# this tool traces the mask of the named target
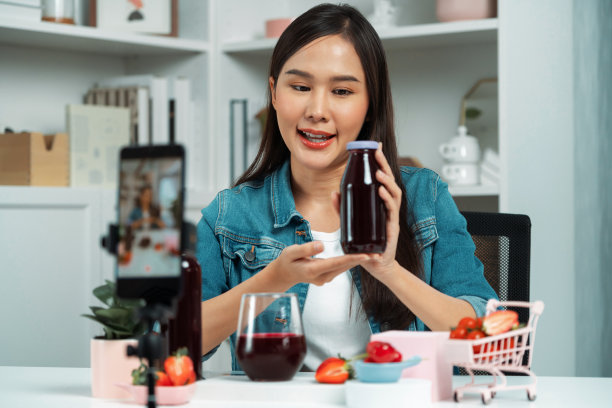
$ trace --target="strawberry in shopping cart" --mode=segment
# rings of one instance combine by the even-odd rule
[[[483,318],[482,326],[482,330],[486,335],[490,336],[504,333],[514,328],[518,327],[518,313],[511,310],[499,310],[488,315]]]

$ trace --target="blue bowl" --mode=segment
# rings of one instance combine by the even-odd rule
[[[414,356],[401,362],[391,363],[367,363],[362,360],[356,361],[354,365],[356,372],[357,379],[362,382],[375,383],[387,383],[396,382],[399,380],[404,369],[419,364],[422,360],[420,356]]]

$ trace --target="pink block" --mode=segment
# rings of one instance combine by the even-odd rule
[[[419,378],[431,380],[432,401],[448,400],[452,398],[452,382],[453,366],[446,359],[444,346],[446,341],[449,337],[449,332],[424,332],[402,331],[388,331],[381,333],[371,335],[371,341],[384,341],[389,343],[401,353],[404,358],[408,358],[412,356],[418,355],[425,360],[415,366],[407,368],[402,372],[402,378]]]

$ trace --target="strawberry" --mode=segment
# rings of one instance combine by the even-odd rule
[[[188,355],[187,347],[182,347],[175,354],[167,358],[164,363],[164,369],[173,384],[179,386],[189,384],[194,370],[193,362]]]
[[[466,339],[471,340],[477,340],[486,337],[484,332],[480,330],[472,330],[466,337]],[[479,354],[481,350],[481,345],[475,345],[474,344],[473,349],[474,354]]]
[[[514,326],[518,324],[518,315],[515,311],[509,310],[501,310],[492,313],[484,317],[482,324],[482,329],[487,336],[495,335],[507,332]]]
[[[344,383],[348,379],[352,377],[352,368],[346,360],[342,358],[331,357],[323,361],[315,373],[315,378],[319,383],[338,384]]]
[[[173,384],[169,377],[168,376],[164,371],[159,370],[155,373],[156,377],[156,386],[172,386]]]
[[[368,343],[366,347],[366,351],[368,355],[374,362],[381,363],[398,362],[402,361],[402,355],[390,344],[386,342],[373,341]]]

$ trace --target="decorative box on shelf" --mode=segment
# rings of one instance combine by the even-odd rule
[[[30,133],[14,133],[0,134],[0,185],[59,186],[68,186],[70,181],[69,172],[69,158],[68,135],[63,133],[49,135],[34,132]]]

